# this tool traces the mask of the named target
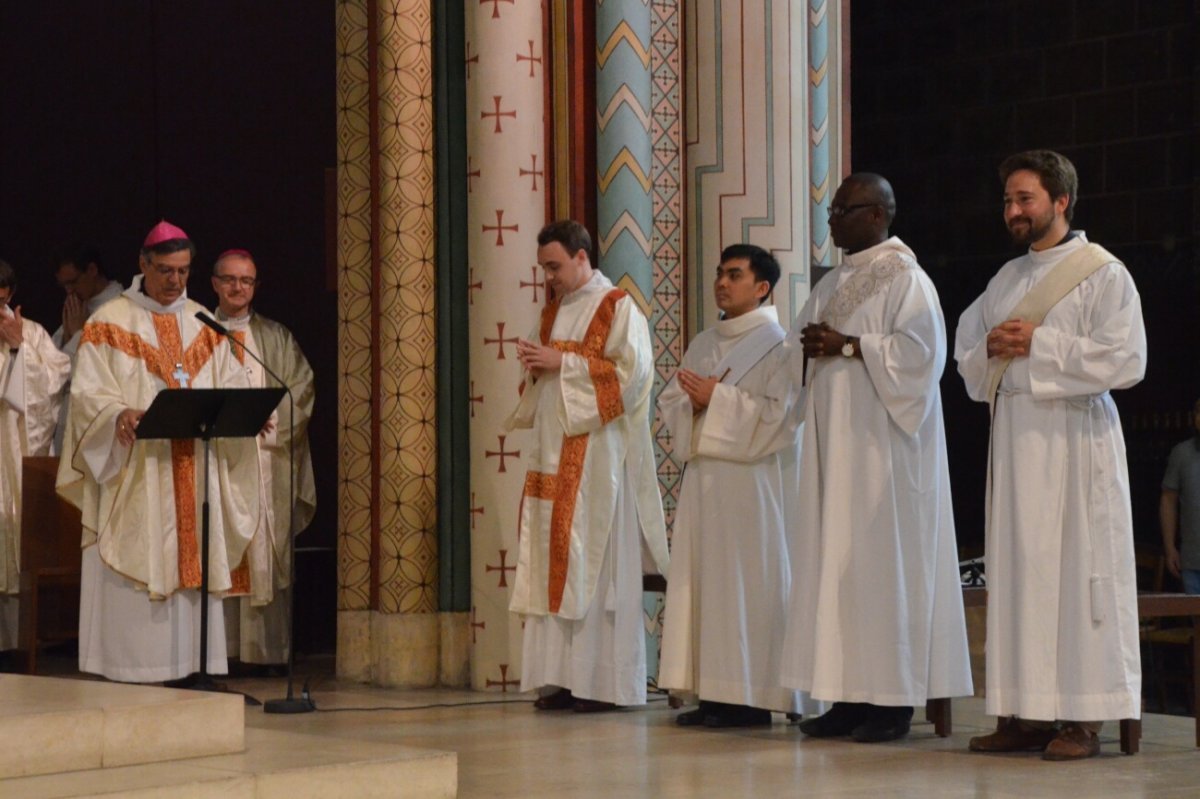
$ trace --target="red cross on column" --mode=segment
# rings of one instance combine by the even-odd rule
[[[470,626],[472,629],[472,644],[477,643],[476,636],[477,630],[482,630],[486,629],[486,622],[476,621],[477,615],[477,611],[475,606],[471,607]]]
[[[530,78],[535,77],[535,64],[542,64],[542,56],[533,56],[533,41],[528,39],[528,44],[529,56],[522,55],[518,52],[516,55],[516,60],[518,64],[523,61],[530,62],[529,75]]]
[[[499,345],[497,360],[502,360],[506,359],[504,348],[505,343],[516,343],[519,337],[503,337],[505,322],[497,322],[497,338],[494,339],[485,337],[483,341],[485,346],[494,343]]]
[[[538,177],[544,175],[544,170],[538,170],[536,165],[537,155],[531,153],[531,168],[527,169],[519,167],[519,177],[531,176],[532,182],[531,191],[538,191],[537,181]]]
[[[479,0],[480,6],[485,5],[489,2],[493,4],[493,12],[491,16],[492,19],[500,18],[500,14],[498,9],[499,3],[503,2],[513,6],[516,0]]]
[[[497,587],[502,588],[508,587],[507,580],[507,571],[515,571],[515,566],[510,566],[506,565],[506,559],[507,549],[499,549],[500,561],[500,566],[485,565],[486,572],[500,571],[500,579]]]
[[[466,78],[471,79],[470,69],[472,64],[479,65],[479,54],[470,55],[471,47],[471,43],[467,41],[465,63],[466,69]]]
[[[480,178],[481,176],[481,169],[477,168],[471,171],[472,161],[471,156],[468,156],[468,172],[467,170],[468,193],[473,193],[473,179]]]
[[[469,282],[468,286],[469,300],[469,304],[473,306],[473,294],[474,290],[481,290],[483,286],[482,281],[474,281],[473,274],[473,267],[469,267],[469,280],[474,282]]]
[[[535,266],[531,266],[531,282],[522,281],[518,282],[521,288],[531,288],[533,292],[533,296],[532,301],[534,304],[538,303],[538,290],[544,288],[544,280],[540,280],[538,274],[539,267]]]
[[[483,515],[485,511],[484,506],[475,506],[475,492],[471,491],[471,506],[469,510],[471,518],[471,529],[474,530],[476,521],[475,517]]]
[[[501,111],[500,107],[502,96],[493,96],[494,108],[494,112],[481,111],[481,119],[486,119],[490,117],[495,119],[494,129],[494,133],[502,133],[502,117],[516,118],[517,114],[516,110],[508,111]]]
[[[505,225],[502,223],[504,211],[499,209],[495,211],[497,224],[493,226],[487,225],[482,225],[482,231],[485,233],[495,231],[497,236],[495,243],[496,246],[504,246],[503,235],[505,231],[519,232],[519,224]]]
[[[498,457],[500,462],[498,473],[506,473],[506,458],[511,457],[520,458],[520,451],[505,451],[504,447],[505,443],[506,435],[498,435],[498,451],[485,450],[485,458]],[[504,584],[502,577],[501,587]],[[502,556],[504,551],[501,550]]]
[[[509,686],[519,686],[520,680],[511,680],[507,679],[507,674],[508,664],[499,664],[501,679],[496,681],[489,678],[485,680],[485,687],[493,687],[500,686],[502,693],[507,693]]]
[[[474,393],[474,381],[471,379],[469,389],[470,417],[475,418],[475,404],[483,404],[484,398],[482,394],[476,395]]]

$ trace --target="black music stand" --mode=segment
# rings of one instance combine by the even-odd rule
[[[285,388],[178,389],[165,389],[159,392],[137,425],[136,434],[137,439],[201,439],[204,443],[204,496],[202,506],[201,539],[201,616],[199,672],[176,684],[180,688],[225,692],[226,688],[213,680],[207,671],[208,638],[209,534],[209,463],[210,441],[215,438],[252,437],[257,436],[284,395]],[[262,703],[245,694],[246,704],[257,705]]]

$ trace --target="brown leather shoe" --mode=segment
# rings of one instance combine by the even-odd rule
[[[574,706],[575,700],[570,690],[566,689],[560,689],[552,693],[541,696],[534,702],[534,707],[539,710],[563,710],[570,709]]]
[[[1055,729],[1036,729],[1025,726],[1015,717],[1002,717],[998,719],[996,731],[987,735],[970,738],[969,749],[976,752],[1006,752],[1043,751],[1051,741],[1055,739],[1056,733]]]
[[[1048,744],[1043,753],[1042,758],[1048,761],[1066,761],[1086,759],[1097,755],[1100,750],[1098,735],[1075,723],[1066,722],[1056,737]]]

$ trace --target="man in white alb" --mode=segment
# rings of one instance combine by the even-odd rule
[[[646,702],[646,667],[642,599],[643,541],[656,567],[664,574],[668,561],[664,519],[655,471],[649,420],[653,357],[647,321],[630,296],[590,265],[591,238],[583,226],[567,219],[546,226],[538,235],[538,259],[551,295],[532,339],[518,341],[518,357],[527,374],[522,397],[508,423],[510,428],[533,428],[520,522],[518,560],[510,610],[525,616],[521,688],[542,690],[535,707],[590,712]]]
[[[110,280],[105,273],[99,249],[92,245],[77,243],[56,252],[53,259],[55,281],[65,292],[61,326],[53,333],[53,344],[69,356],[73,365],[84,323],[102,305],[120,295],[124,287],[117,281]],[[70,381],[64,387],[51,454],[61,454],[69,403]]]
[[[249,665],[286,664],[289,650],[288,606],[291,596],[291,546],[286,530],[295,535],[307,528],[315,510],[315,487],[307,431],[314,401],[313,372],[290,330],[256,312],[252,305],[259,282],[256,263],[248,250],[235,249],[222,252],[213,267],[212,284],[219,301],[215,316],[237,340],[266,363],[292,391],[296,408],[293,417],[285,396],[265,431],[257,439],[262,478],[259,521],[248,551],[251,585],[251,596],[231,597],[225,602],[226,632],[229,656]],[[245,354],[241,346],[234,346],[235,355],[243,364],[251,387],[278,385],[256,360]],[[289,481],[289,444],[296,468],[293,480]],[[294,490],[295,508],[292,515],[289,490]]]
[[[69,375],[70,359],[57,350],[42,325],[21,317],[20,306],[10,307],[17,287],[17,274],[7,262],[0,260],[0,559],[0,651],[15,649],[18,644],[19,612],[18,608],[22,473],[22,459],[26,456],[44,456],[49,454],[61,399],[61,390]]]
[[[891,185],[877,174],[855,173],[841,183],[829,208],[832,242],[847,252],[844,262],[819,282],[796,320],[806,361],[801,376],[806,389],[800,487],[788,520],[793,529],[793,586],[785,647],[783,683],[834,705],[826,714],[800,723],[801,732],[810,737],[848,736],[861,743],[893,740],[908,734],[914,708],[930,699],[970,695],[972,690],[939,386],[946,358],[945,324],[936,290],[908,247],[888,232],[896,207]]]
[[[186,298],[186,283],[196,249],[182,229],[163,221],[148,234],[140,254],[140,273],[121,296],[98,309],[85,324],[76,358],[66,436],[57,481],[59,493],[82,510],[83,539],[79,658],[79,669],[129,683],[179,680],[199,669],[201,507],[205,482],[203,450],[200,442],[137,439],[136,430],[149,405],[163,388],[247,387],[246,373],[226,342],[194,317],[203,307]],[[208,673],[226,672],[225,639],[221,601],[223,592],[248,593],[251,586],[243,558],[259,517],[259,464],[253,439],[215,439],[210,466],[210,572]]]
[[[658,398],[659,411],[672,436],[674,457],[686,464],[674,523],[658,686],[699,698],[699,707],[675,716],[680,726],[737,727],[771,724],[773,712],[800,713],[800,695],[779,685],[784,625],[791,582],[784,508],[787,496],[797,490],[799,443],[796,407],[799,385],[792,380],[787,360],[796,349],[787,345],[775,306],[765,304],[781,274],[779,264],[768,251],[750,244],[734,244],[723,250],[713,289],[721,320],[692,340],[676,374]]]
[[[1076,760],[1099,752],[1098,731],[1103,720],[1140,717],[1141,679],[1135,569],[1128,473],[1121,424],[1110,391],[1138,384],[1145,372],[1146,340],[1138,292],[1122,262],[1069,226],[1079,189],[1075,168],[1068,159],[1053,151],[1035,150],[1011,156],[999,167],[1004,189],[1004,218],[1015,242],[1029,247],[1027,253],[1005,264],[959,320],[955,356],[969,396],[992,407],[985,556],[988,591],[987,650],[987,712],[999,716],[996,732],[970,740],[970,749],[985,752],[1035,750],[1049,760]]]

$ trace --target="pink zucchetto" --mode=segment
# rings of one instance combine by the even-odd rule
[[[153,227],[144,240],[143,247],[150,248],[169,240],[182,239],[189,239],[188,235],[180,228],[164,220],[163,220]]]
[[[216,259],[218,261],[231,256],[239,256],[252,261],[254,260],[252,255],[248,250],[239,248],[224,250]]]

